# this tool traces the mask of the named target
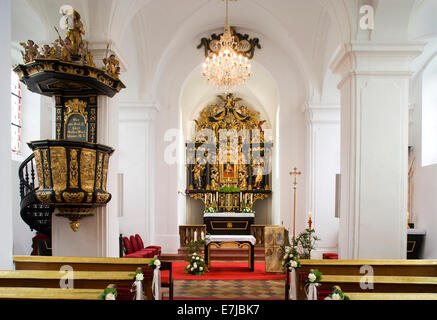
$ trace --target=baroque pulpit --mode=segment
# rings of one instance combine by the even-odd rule
[[[32,92],[54,98],[56,106],[56,140],[34,141],[27,143],[34,153],[20,166],[21,217],[31,228],[50,237],[51,233],[51,215],[57,208],[56,215],[66,217],[70,222],[70,227],[76,232],[80,226],[80,219],[92,215],[95,207],[106,205],[111,199],[111,195],[106,188],[110,155],[114,152],[113,148],[97,143],[98,125],[98,96],[112,97],[126,86],[119,79],[120,67],[115,55],[108,55],[109,49],[103,61],[104,67],[96,67],[92,53],[88,49],[88,42],[81,37],[85,34],[79,13],[69,6],[63,6],[61,10],[62,16],[59,26],[66,31],[63,38],[56,27],[59,37],[52,44],[36,45],[31,39],[26,43],[22,43],[24,63],[13,67],[19,78]]]

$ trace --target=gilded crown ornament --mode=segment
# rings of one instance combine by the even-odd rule
[[[240,45],[238,39],[231,33],[231,29],[229,24],[228,5],[228,0],[226,0],[226,15],[224,32],[219,41],[214,43],[215,47],[206,59],[202,66],[202,75],[207,81],[218,89],[227,92],[231,92],[237,87],[247,82],[251,75],[251,65],[247,56],[237,51]]]

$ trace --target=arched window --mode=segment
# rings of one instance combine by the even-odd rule
[[[22,122],[21,115],[22,109],[21,111],[22,105],[22,93],[21,84],[16,73],[12,71],[11,74],[11,148],[12,152],[19,153],[21,152],[21,129]]]

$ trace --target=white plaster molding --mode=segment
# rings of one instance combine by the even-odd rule
[[[357,42],[352,42],[344,45],[333,60],[330,66],[334,73],[342,75],[342,80],[339,85],[340,89],[346,80],[352,76],[394,77],[403,77],[408,78],[413,75],[410,64],[413,59],[422,53],[425,46],[424,42],[396,43],[379,43]]]
[[[119,122],[140,122],[153,121],[156,119],[157,113],[161,111],[159,105],[156,101],[126,101],[120,103],[119,108]]]

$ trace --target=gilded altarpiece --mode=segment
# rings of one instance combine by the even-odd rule
[[[191,198],[203,201],[205,211],[204,222],[207,226],[207,232],[211,234],[247,234],[250,230],[250,225],[254,223],[253,203],[268,198],[271,193],[271,156],[273,145],[272,141],[266,137],[263,126],[267,121],[259,119],[259,113],[250,109],[241,98],[229,94],[217,96],[217,103],[206,106],[195,121],[196,125],[196,133],[194,138],[186,144],[186,157],[188,194]],[[215,216],[212,220],[208,216]]]

